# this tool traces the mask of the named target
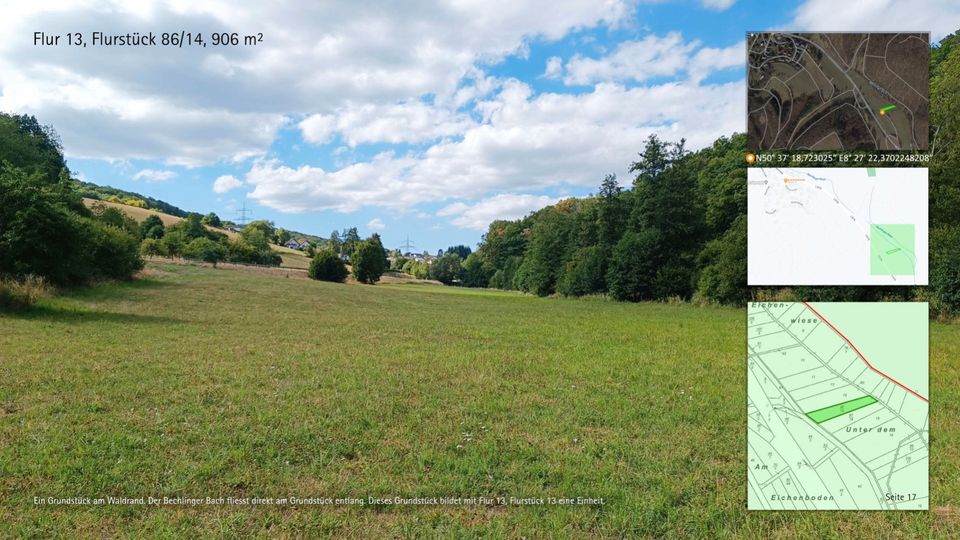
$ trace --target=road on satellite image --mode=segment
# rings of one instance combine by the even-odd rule
[[[929,33],[793,33],[761,32],[748,34],[748,78],[747,117],[748,145],[753,150],[927,150],[929,137],[928,126],[929,98],[928,79]]]

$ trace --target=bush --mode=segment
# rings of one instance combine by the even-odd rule
[[[161,240],[153,238],[146,238],[141,242],[140,249],[141,255],[147,257],[168,257],[170,256],[167,245]]]
[[[216,267],[217,263],[227,259],[227,249],[221,244],[204,237],[200,237],[193,240],[184,248],[183,253],[184,257],[211,263]]]
[[[244,264],[255,264],[271,266],[279,266],[282,261],[281,256],[275,252],[264,242],[256,244],[250,242],[244,237],[239,237],[226,241],[226,247],[227,253],[226,260],[230,262]],[[259,235],[256,235],[259,241]]]
[[[360,243],[354,251],[351,257],[352,272],[354,277],[362,283],[372,284],[377,282],[380,278],[385,270],[385,260],[383,250],[376,242],[365,241]]]
[[[139,239],[124,229],[108,224],[99,221],[81,218],[83,241],[86,245],[85,250],[92,255],[91,264],[94,276],[118,279],[129,279],[136,272],[143,268],[143,261],[139,253]]]
[[[52,295],[52,289],[42,277],[32,276],[27,276],[21,280],[7,279],[0,278],[0,309],[13,310],[23,310],[29,308],[40,298],[46,297]]]
[[[335,282],[344,282],[349,273],[343,261],[331,249],[321,249],[316,255],[311,262],[308,271],[309,277],[316,280]]]

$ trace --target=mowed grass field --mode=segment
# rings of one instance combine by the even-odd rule
[[[341,285],[224,269],[151,263],[140,280],[86,289],[43,301],[32,313],[0,317],[0,537],[399,537],[936,538],[957,537],[960,493],[960,325],[931,324],[931,512],[746,512],[744,311],[736,309],[548,298],[426,285]],[[606,504],[587,506],[199,506],[35,506],[32,497],[139,497],[602,497]]]

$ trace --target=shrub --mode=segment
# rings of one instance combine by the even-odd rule
[[[308,271],[309,277],[313,279],[318,280],[343,283],[349,273],[343,261],[331,249],[321,249],[316,255],[311,262]]]
[[[84,251],[92,255],[91,265],[94,276],[118,279],[128,279],[137,271],[143,268],[143,261],[139,253],[139,239],[130,234],[126,229],[121,228],[98,221],[80,217],[81,223],[81,234],[85,245]]]
[[[221,244],[204,237],[200,237],[193,240],[184,248],[183,253],[184,257],[211,263],[216,267],[217,263],[227,259],[227,249]]]
[[[245,264],[256,264],[272,266],[279,266],[282,261],[281,256],[275,252],[264,242],[255,244],[250,242],[243,236],[226,241],[226,260],[230,262]]]
[[[169,252],[166,244],[161,240],[153,238],[147,238],[142,241],[140,247],[140,252],[142,256],[149,257],[169,257]]]

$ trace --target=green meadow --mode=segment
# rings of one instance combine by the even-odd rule
[[[0,530],[0,537],[54,538],[95,537],[415,537],[920,538],[957,536],[960,492],[960,326],[931,322],[931,512],[746,512],[744,311],[736,309],[584,299],[539,298],[513,293],[414,284],[342,285],[242,270],[150,263],[141,278],[66,293],[43,301],[26,314],[0,314]],[[485,497],[505,504],[403,506],[389,505],[211,505],[187,506],[34,504],[34,497],[112,497],[252,498]],[[511,504],[510,498],[600,499],[603,505]]]

